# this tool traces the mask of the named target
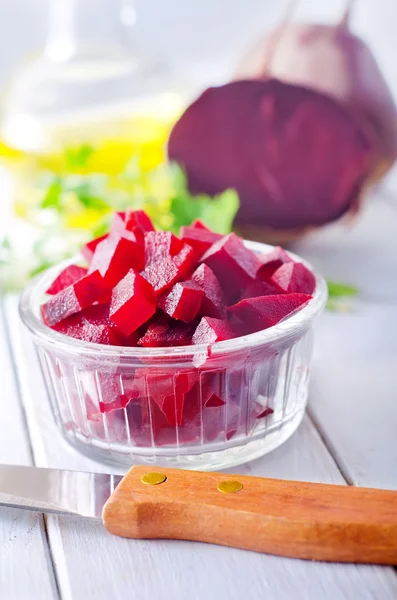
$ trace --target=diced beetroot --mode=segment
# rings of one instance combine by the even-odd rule
[[[157,262],[153,262],[148,265],[141,274],[151,285],[157,295],[161,294],[175,283],[179,278],[180,272],[174,261],[170,258],[165,258]]]
[[[124,232],[123,236],[115,235],[111,235],[97,245],[90,267],[90,271],[99,270],[109,288],[115,286],[126,274],[131,269],[141,271],[144,267],[144,250],[142,245],[137,242],[135,236],[129,232]]]
[[[199,285],[203,292],[203,296],[200,309],[199,314],[203,316],[208,316],[216,318],[224,318],[227,311],[219,281],[211,269],[205,264],[201,264],[192,275],[192,280]]]
[[[105,234],[105,235],[99,237],[89,242],[84,245],[81,251],[82,256],[86,260],[89,265],[91,262],[97,246],[101,242],[107,238],[109,234]]]
[[[126,213],[124,212],[120,212],[118,211],[113,213],[110,229],[111,234],[116,234],[121,235],[125,230],[125,219]]]
[[[199,219],[195,219],[191,225],[191,226],[198,229],[209,231],[212,231]]]
[[[151,347],[158,347],[181,346],[190,345],[196,326],[195,322],[189,324],[172,320],[165,317],[163,320],[152,323],[148,328],[145,334],[138,341],[138,346]]]
[[[257,278],[265,280],[268,280],[279,267],[284,264],[288,263],[293,262],[292,258],[279,246],[274,248],[274,250],[266,253],[260,256],[261,265],[259,269],[257,274]]]
[[[73,284],[76,296],[82,309],[92,305],[95,302],[104,303],[108,303],[110,299],[110,292],[103,277],[101,275],[98,270],[89,273]]]
[[[223,237],[222,235],[213,232],[208,229],[202,224],[199,226],[182,226],[180,232],[180,238],[194,249],[197,255],[200,256],[209,249],[211,245]]]
[[[175,236],[172,232],[166,231],[150,231],[145,234],[145,265],[147,266],[152,263],[175,256],[181,249],[183,244],[181,240]]]
[[[134,332],[154,314],[156,310],[155,294],[150,284],[140,275],[131,269],[124,278],[113,288],[110,307],[110,319],[118,328],[122,333],[128,336]]]
[[[143,210],[134,211],[128,208],[125,212],[118,212],[114,213],[111,226],[111,233],[116,233],[121,235],[124,231],[128,231],[134,233],[138,241],[143,242],[144,238],[143,234],[150,231],[154,231],[154,227],[150,219]]]
[[[276,324],[283,319],[305,304],[311,299],[311,295],[295,293],[293,294],[284,294],[247,299],[242,300],[228,309],[241,321],[246,333],[251,333],[268,328]]]
[[[279,267],[272,276],[271,281],[283,291],[287,293],[300,293],[313,294],[315,287],[315,278],[312,272],[301,263],[290,262]]]
[[[101,276],[97,270],[85,276],[75,283],[60,292],[54,296],[47,302],[41,306],[41,313],[44,323],[50,326],[55,325],[66,318],[97,302],[105,302],[109,301],[109,293]]]
[[[255,280],[256,274],[261,264],[259,258],[250,250],[246,248],[242,240],[232,233],[215,242],[203,256],[201,261],[211,268],[219,280],[222,288],[227,297],[239,296],[240,291]]]
[[[209,317],[203,317],[200,322],[192,338],[192,342],[196,345],[203,344],[210,344],[234,338],[236,336],[235,332],[228,321]]]
[[[86,268],[76,265],[70,265],[63,270],[53,282],[49,288],[47,289],[46,293],[50,295],[54,295],[71,285],[86,275],[88,270]]]
[[[184,401],[185,394],[193,387],[197,380],[195,372],[178,372],[173,375],[169,373],[148,375],[146,379],[147,390],[149,395],[160,409],[170,425],[181,425],[182,421]]]
[[[155,231],[154,226],[149,216],[142,210],[137,210],[133,211],[128,209],[125,214],[125,219],[126,229],[133,232],[139,229],[144,232]]]
[[[179,252],[173,257],[173,261],[178,268],[181,277],[187,278],[192,272],[196,265],[196,257],[195,252],[193,248],[187,244],[184,244]]]
[[[205,407],[219,407],[225,405],[225,401],[215,394],[211,394],[213,395],[205,402]]]
[[[274,413],[274,411],[272,408],[268,407],[263,410],[257,415],[256,414],[256,419],[261,419],[266,417]]]
[[[109,304],[91,306],[85,309],[80,312],[65,319],[53,327],[53,329],[70,337],[88,342],[109,345],[120,345],[109,320]]]
[[[256,280],[256,281],[247,287],[244,291],[239,300],[257,297],[269,295],[276,295],[282,293],[279,287],[265,281]]]
[[[203,292],[198,285],[193,281],[184,281],[186,282],[176,283],[168,293],[160,298],[158,302],[159,307],[167,314],[174,319],[190,323],[196,317],[200,307],[203,296]]]

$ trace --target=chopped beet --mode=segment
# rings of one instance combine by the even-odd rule
[[[151,285],[157,295],[161,294],[175,283],[179,278],[180,272],[174,261],[170,258],[163,258],[157,262],[153,262],[148,265],[141,274]]]
[[[135,211],[128,209],[124,212],[116,212],[113,217],[111,227],[111,233],[115,233],[120,235],[125,231],[133,232],[138,241],[144,243],[144,232],[154,231],[154,227],[148,215],[144,211],[140,210]]]
[[[225,401],[215,394],[212,394],[210,398],[205,402],[205,407],[219,407],[225,405]]]
[[[199,257],[210,248],[211,245],[222,238],[223,236],[206,229],[204,225],[198,226],[182,226],[180,232],[180,236],[183,241],[191,246]]]
[[[257,280],[251,284],[244,290],[242,296],[241,294],[240,300],[250,298],[263,296],[270,295],[276,295],[282,293],[278,286],[272,284],[265,281]]]
[[[107,238],[109,234],[105,234],[105,235],[99,237],[89,242],[84,245],[81,251],[82,256],[86,260],[89,265],[91,262],[97,246],[101,242]]]
[[[175,236],[172,232],[166,231],[150,231],[145,234],[145,264],[146,266],[152,263],[171,258],[171,257],[176,255],[181,249],[183,244],[181,240]]]
[[[179,252],[173,257],[173,261],[178,268],[180,275],[185,278],[189,276],[196,265],[196,257],[195,252],[193,248],[187,244],[184,244]]]
[[[120,345],[109,320],[109,305],[97,305],[88,307],[80,312],[65,319],[53,327],[54,330],[74,338],[87,342],[109,345]]]
[[[110,318],[122,333],[128,336],[134,332],[154,314],[156,310],[155,296],[152,286],[140,275],[131,269],[125,276],[113,289],[110,307]]]
[[[200,309],[199,314],[203,316],[208,316],[221,319],[225,317],[227,311],[219,281],[211,269],[205,264],[201,264],[194,272],[192,275],[192,280],[199,285],[203,292],[203,296]]]
[[[203,296],[203,292],[198,284],[193,281],[186,281],[184,282],[176,283],[168,293],[158,299],[158,305],[164,312],[174,319],[183,321],[189,323],[195,319],[200,308]]]
[[[110,233],[113,234],[121,235],[125,230],[126,229],[125,224],[125,219],[126,213],[124,212],[115,212],[113,215],[110,228]]]
[[[293,294],[284,294],[247,299],[242,300],[229,309],[235,317],[240,320],[247,334],[271,327],[307,303],[312,297],[306,294],[295,293]]]
[[[284,229],[295,229],[324,224],[338,218],[352,208],[373,167],[373,148],[362,127],[344,106],[330,97],[305,87],[282,82],[275,79],[252,81],[237,81],[208,89],[188,108],[175,125],[170,135],[168,146],[169,157],[183,166],[187,173],[190,190],[194,193],[218,194],[227,189],[234,189],[239,193],[240,209],[235,222],[240,225]]]
[[[203,256],[201,261],[211,268],[217,277],[225,294],[230,299],[255,280],[256,274],[261,264],[257,256],[250,250],[246,248],[242,240],[232,233],[215,242],[207,252]]]
[[[192,336],[197,325],[196,322],[190,323],[189,324],[167,318],[163,318],[163,319],[150,324],[146,332],[138,341],[138,346],[151,347],[159,347],[180,346],[191,345]]]
[[[196,382],[197,378],[194,372],[177,372],[173,375],[160,373],[146,376],[146,382],[147,392],[159,408],[166,418],[169,425],[176,425],[180,426],[182,424],[183,410],[185,394],[193,387]]]
[[[97,271],[90,272],[72,285],[74,289],[81,308],[85,308],[93,304],[94,302],[105,303],[109,302],[111,294],[104,279],[99,272]]]
[[[125,232],[122,236],[116,235],[110,235],[97,246],[90,267],[90,271],[99,270],[105,281],[109,287],[114,287],[126,274],[131,269],[141,271],[144,267],[144,250],[142,245],[137,242],[135,236],[129,232]]]
[[[205,230],[211,232],[211,229],[206,226],[200,219],[196,219],[191,225],[193,227],[198,229]]]
[[[130,210],[126,210],[125,217],[126,229],[130,231],[135,231],[139,229],[143,232],[155,231],[153,224],[149,216],[142,210],[136,210],[134,211]]]
[[[261,264],[257,274],[258,279],[268,280],[279,267],[283,264],[293,262],[292,258],[279,246],[274,248],[273,252],[268,252],[260,256]]]
[[[193,344],[197,345],[202,344],[210,344],[234,338],[235,337],[235,332],[228,321],[209,317],[203,317],[200,322],[192,338]]]
[[[105,302],[109,301],[109,293],[101,276],[97,270],[92,273],[88,274],[72,285],[64,289],[54,296],[47,302],[41,306],[41,314],[45,324],[51,326],[55,325],[64,319],[74,314],[91,305],[95,302]]]
[[[256,414],[256,419],[261,419],[266,417],[274,413],[274,411],[272,408],[268,407],[263,410],[257,415]]]
[[[71,265],[67,267],[60,273],[47,290],[46,293],[50,295],[54,295],[71,285],[83,277],[87,274],[87,268],[82,267],[77,265]]]
[[[284,293],[300,293],[313,294],[315,287],[315,278],[312,272],[301,263],[290,262],[279,267],[272,276],[271,283],[279,287]]]

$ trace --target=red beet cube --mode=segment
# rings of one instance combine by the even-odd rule
[[[121,234],[125,231],[133,232],[140,241],[144,239],[143,236],[144,232],[154,231],[154,227],[150,219],[143,210],[134,211],[128,208],[127,211],[114,213],[111,226],[111,233]]]
[[[242,240],[232,233],[215,242],[203,256],[201,261],[211,268],[219,280],[222,288],[227,297],[232,297],[239,294],[240,290],[244,288],[255,280],[256,274],[261,264],[259,258],[250,250],[246,248]]]
[[[142,245],[137,242],[135,236],[129,232],[125,232],[123,236],[115,235],[111,235],[97,245],[91,264],[90,271],[98,270],[109,287],[114,287],[126,274],[131,269],[141,271],[144,267],[144,250]]]
[[[287,293],[300,293],[313,294],[315,287],[315,278],[312,272],[301,263],[290,262],[279,267],[271,277],[271,282],[277,286],[283,291]]]
[[[159,347],[182,346],[191,344],[192,336],[196,327],[196,323],[194,322],[189,324],[172,320],[164,317],[163,319],[153,322],[148,328],[145,334],[139,339],[138,344],[139,346],[150,347]]]
[[[192,338],[193,344],[197,345],[202,344],[210,344],[234,338],[236,336],[234,331],[228,321],[209,317],[203,317],[200,322]]]
[[[97,247],[99,243],[106,239],[108,237],[108,233],[104,235],[99,237],[89,242],[84,245],[81,251],[81,253],[83,257],[87,262],[89,264],[91,263],[93,256]]]
[[[197,220],[194,220],[191,226],[195,228],[204,230],[208,231],[212,231],[199,219],[195,219]]]
[[[70,265],[63,270],[53,282],[46,292],[47,294],[54,295],[71,285],[83,277],[87,274],[87,269],[83,267],[75,265]]]
[[[97,302],[107,302],[109,299],[109,293],[101,276],[98,271],[94,271],[52,297],[48,302],[41,306],[41,313],[44,323],[50,326],[55,325],[66,318]]]
[[[201,264],[192,275],[192,280],[203,290],[203,296],[199,313],[200,315],[223,319],[226,315],[226,306],[224,301],[222,291],[218,279],[210,268],[205,264]]]
[[[73,284],[74,289],[81,308],[85,308],[93,304],[94,302],[105,303],[109,302],[111,294],[104,279],[99,272],[98,270],[91,272]]]
[[[126,230],[135,232],[138,228],[143,232],[155,231],[153,224],[149,216],[142,210],[137,210],[133,211],[128,209],[125,214],[125,218]]]
[[[124,334],[129,336],[152,316],[156,310],[156,305],[154,292],[152,286],[141,276],[131,269],[120,282],[113,288],[110,307],[110,319],[118,328]]]
[[[223,237],[222,235],[213,232],[208,229],[202,224],[199,226],[182,226],[180,232],[180,238],[194,249],[197,255],[200,256],[209,249],[211,245]]]
[[[175,256],[182,248],[182,241],[171,232],[167,231],[151,231],[145,234],[145,264],[146,266],[152,263]]]
[[[278,286],[272,284],[266,281],[257,280],[251,284],[244,290],[242,296],[241,294],[240,300],[244,299],[257,297],[269,295],[275,295],[283,293]]]
[[[257,276],[259,279],[268,280],[279,267],[284,264],[293,262],[292,258],[280,247],[275,247],[273,251],[264,254],[259,257],[262,264],[261,265],[258,271]]]
[[[173,375],[169,373],[165,374],[158,374],[147,376],[146,379],[147,390],[149,395],[160,409],[166,418],[169,424],[173,426],[182,424],[183,410],[185,394],[193,387],[197,380],[197,375],[193,372],[186,373],[182,372],[178,372]]]
[[[199,286],[193,281],[184,281],[186,282],[176,283],[168,293],[160,298],[158,302],[159,307],[167,314],[174,319],[183,321],[189,323],[196,317],[200,307],[203,296],[203,292]]]
[[[88,307],[80,312],[65,319],[53,327],[53,329],[68,336],[88,342],[109,345],[119,345],[118,341],[109,319],[109,304],[102,304]]]
[[[184,244],[179,252],[173,257],[173,261],[177,267],[180,273],[181,277],[187,278],[195,267],[197,258],[195,252],[193,248],[187,244]]]
[[[179,269],[171,258],[165,258],[157,262],[151,262],[141,274],[151,285],[157,295],[161,294],[175,283],[179,277],[180,273]]]
[[[305,294],[296,293],[292,294],[283,294],[271,296],[271,295],[243,300],[228,309],[240,320],[246,333],[251,333],[269,328],[294,312],[308,302],[312,296]]]

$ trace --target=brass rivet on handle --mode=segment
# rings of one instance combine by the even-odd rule
[[[220,482],[217,487],[218,491],[219,491],[226,494],[230,493],[234,493],[240,491],[243,487],[243,486],[239,481],[235,480],[226,480],[221,482]]]
[[[164,474],[156,472],[150,472],[142,476],[141,480],[144,484],[151,485],[157,485],[163,483],[167,480],[167,478]]]

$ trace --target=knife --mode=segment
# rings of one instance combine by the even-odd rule
[[[361,562],[380,564],[397,564],[397,492],[393,491],[225,474],[139,466],[133,466],[124,477],[113,475],[19,466],[2,465],[0,469],[0,505],[62,515],[102,519],[105,529],[112,534],[128,538],[144,539],[151,538],[182,539],[218,544],[282,556],[328,561]]]

